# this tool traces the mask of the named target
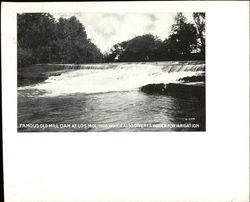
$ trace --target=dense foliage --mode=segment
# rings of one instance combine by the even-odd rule
[[[86,63],[109,62],[126,62],[149,61],[185,60],[205,60],[205,13],[193,13],[193,17],[195,24],[189,23],[182,13],[176,13],[175,22],[172,26],[170,35],[163,41],[156,36],[149,34],[142,35],[126,41],[115,44],[108,53],[102,54],[97,46],[91,42],[91,40],[87,38],[87,34],[84,27],[76,17],[72,17],[68,19],[60,18],[57,22],[51,14],[47,13],[27,13],[23,14],[18,14],[17,18],[18,58],[18,66],[21,67],[39,63]]]
[[[205,60],[205,13],[193,13],[195,24],[187,23],[187,19],[185,17],[182,13],[177,13],[175,20],[175,24],[173,24],[171,28],[171,32],[168,38],[163,41],[157,37],[149,34],[138,36],[130,40],[115,44],[111,49],[104,57],[107,62],[112,62],[117,61],[122,62],[145,61],[156,61],[179,60]]]
[[[74,16],[68,19],[60,18],[57,22],[53,17],[53,16],[47,13],[26,13],[24,14],[18,14],[17,19],[18,57],[18,64],[20,67],[36,63],[93,63],[102,61],[102,55],[100,51],[87,37],[86,31],[84,26]]]

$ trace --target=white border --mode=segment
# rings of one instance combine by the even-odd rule
[[[3,130],[4,174],[5,202],[38,201],[203,201],[249,201],[249,195],[249,72],[249,2],[201,2],[130,2],[62,3],[2,3],[1,25],[2,29],[2,64]],[[159,133],[17,133],[16,125],[17,121],[16,38],[16,14],[20,12],[63,12],[166,12],[181,11],[185,12],[200,11],[206,11],[207,27],[207,43],[206,78],[207,132]]]

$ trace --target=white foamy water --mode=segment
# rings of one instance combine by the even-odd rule
[[[156,64],[148,63],[124,63],[112,64],[110,68],[108,64],[103,64],[104,68],[103,69],[101,64],[91,65],[86,65],[86,70],[82,64],[81,68],[69,72],[65,72],[58,76],[51,76],[44,82],[31,86],[21,87],[17,89],[19,90],[34,89],[44,91],[43,96],[56,96],[77,93],[85,93],[89,94],[94,93],[99,93],[117,91],[128,91],[137,89],[145,85],[155,83],[168,83],[179,82],[178,79],[189,76],[197,75],[205,71],[205,64],[199,64],[193,65],[186,63],[171,62],[173,63],[154,63]]]

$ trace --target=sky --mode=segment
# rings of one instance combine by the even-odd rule
[[[88,37],[92,42],[98,46],[103,53],[109,50],[114,44],[131,39],[137,36],[150,33],[157,36],[163,40],[168,37],[171,29],[171,26],[174,22],[174,18],[176,13],[172,12],[164,13],[124,13],[119,12],[115,13],[100,12],[96,13],[51,13],[57,19],[60,17],[68,18],[74,16],[84,25]],[[188,22],[193,22],[192,17],[192,13],[183,13],[186,18]]]

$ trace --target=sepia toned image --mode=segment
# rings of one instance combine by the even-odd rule
[[[18,119],[18,132],[132,132],[155,131],[206,131],[205,82],[205,12],[178,12],[138,13],[130,12],[120,13],[116,12],[112,13],[99,12],[93,13],[84,12],[68,13],[49,13],[17,13],[17,51]]]

